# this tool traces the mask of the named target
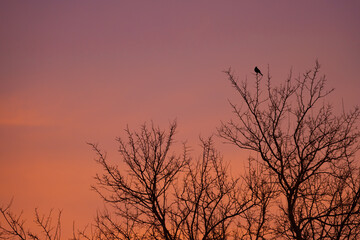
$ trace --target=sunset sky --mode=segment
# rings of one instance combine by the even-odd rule
[[[288,76],[290,69],[297,75],[312,67],[317,58],[322,66],[321,70],[328,78],[327,86],[336,88],[329,100],[336,104],[343,101],[347,109],[360,103],[360,1],[354,0],[342,1],[267,1],[58,1],[24,1],[2,0],[0,4],[0,206],[4,205],[14,198],[14,210],[24,210],[24,216],[31,216],[36,206],[45,212],[51,208],[62,209],[65,235],[72,227],[72,220],[83,226],[91,221],[97,209],[102,207],[98,197],[90,188],[95,173],[101,171],[94,161],[95,155],[86,142],[99,143],[100,147],[108,152],[111,159],[117,159],[115,138],[123,136],[123,130],[126,126],[135,129],[142,123],[152,121],[165,129],[170,121],[176,119],[179,125],[177,139],[197,148],[199,135],[208,136],[215,132],[221,121],[228,120],[232,115],[227,99],[237,101],[237,97],[222,71],[231,67],[240,79],[254,79],[253,69],[256,64],[265,74],[269,65],[274,82],[279,83]],[[233,172],[242,167],[243,155],[236,149],[228,146],[218,145],[234,166]]]

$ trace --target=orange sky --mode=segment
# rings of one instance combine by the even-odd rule
[[[155,1],[84,1],[0,1],[0,205],[5,204],[14,196],[14,207],[25,211],[26,216],[32,214],[35,207],[46,210],[52,207],[63,209],[65,233],[70,229],[73,219],[83,226],[93,217],[97,208],[101,206],[95,193],[89,190],[95,173],[100,170],[93,161],[95,155],[85,142],[96,142],[109,152],[111,158],[117,158],[115,137],[122,136],[126,123],[132,128],[138,127],[140,123],[151,120],[165,128],[170,120],[178,118],[178,140],[186,140],[196,148],[199,134],[206,136],[214,132],[220,121],[230,119],[230,110],[227,99],[238,99],[221,71],[231,66],[240,78],[253,78],[252,71],[256,64],[264,73],[269,63],[274,82],[283,81],[292,66],[295,75],[312,67],[316,58],[321,62],[323,72],[328,76],[328,86],[337,88],[330,100],[338,104],[343,99],[347,108],[359,103],[360,23],[360,1],[239,1]],[[236,157],[235,148],[220,146],[226,156]],[[230,159],[235,167],[233,171],[241,167],[241,158]]]

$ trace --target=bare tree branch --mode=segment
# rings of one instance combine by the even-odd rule
[[[231,84],[240,95],[243,101],[241,107],[231,103],[236,119],[222,124],[218,131],[222,138],[242,149],[247,149],[258,153],[261,158],[260,164],[266,167],[263,171],[270,175],[276,176],[276,184],[282,194],[272,196],[271,202],[278,202],[277,224],[272,224],[273,230],[278,232],[279,236],[297,239],[356,239],[359,234],[360,205],[359,190],[359,168],[354,165],[354,157],[359,147],[358,141],[359,135],[357,124],[360,112],[357,107],[348,113],[335,115],[331,105],[322,102],[333,90],[325,90],[326,77],[319,74],[320,64],[316,61],[314,69],[306,72],[302,77],[294,79],[291,73],[284,83],[274,88],[271,84],[271,75],[267,75],[267,82],[263,83],[260,76],[256,74],[255,89],[250,91],[246,82],[238,83],[231,70],[225,71]],[[259,187],[261,180],[257,180]]]

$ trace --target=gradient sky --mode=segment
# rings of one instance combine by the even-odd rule
[[[91,220],[100,204],[97,195],[90,190],[94,174],[100,170],[93,161],[95,155],[85,142],[97,142],[113,158],[117,158],[115,137],[122,136],[127,123],[132,128],[136,128],[145,121],[153,121],[163,127],[167,127],[168,122],[176,118],[178,122],[178,141],[186,140],[196,149],[198,135],[207,136],[214,132],[220,121],[229,119],[231,114],[227,99],[238,100],[221,70],[231,67],[241,79],[253,77],[253,69],[256,64],[264,73],[269,65],[274,82],[280,82],[286,78],[291,67],[296,75],[312,67],[316,59],[322,64],[321,71],[328,77],[328,86],[336,89],[329,99],[337,104],[343,100],[347,108],[359,104],[360,34],[360,1],[203,1],[24,1],[2,0],[0,4],[0,205],[4,205],[14,196],[14,209],[24,209],[25,216],[31,216],[35,207],[45,211],[53,208],[63,209],[65,234],[71,227],[72,219],[82,226]],[[235,167],[233,172],[240,168],[243,157],[235,148],[219,146]]]

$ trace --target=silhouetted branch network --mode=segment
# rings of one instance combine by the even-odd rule
[[[264,83],[257,74],[254,85],[254,90],[250,90],[247,82],[238,82],[231,70],[225,72],[230,82],[242,99],[240,106],[231,103],[235,119],[225,123],[218,129],[219,135],[228,142],[233,144],[242,149],[250,150],[257,153],[260,158],[257,164],[262,164],[263,172],[269,177],[269,181],[275,184],[277,193],[269,197],[268,202],[278,203],[271,208],[272,218],[262,222],[269,224],[267,231],[273,232],[273,237],[288,239],[358,239],[360,232],[360,181],[359,168],[355,165],[354,158],[359,148],[359,132],[357,128],[359,113],[358,107],[347,113],[335,114],[332,105],[323,101],[332,91],[325,88],[326,77],[319,74],[320,65],[316,61],[315,68],[294,79],[291,72],[286,81],[278,86],[272,86],[272,78],[269,72]],[[257,181],[259,186],[263,184]]]
[[[56,223],[54,224],[52,223],[53,217],[53,210],[50,210],[47,216],[39,213],[38,209],[35,209],[35,215],[34,222],[39,228],[38,232],[34,232],[35,230],[30,231],[25,225],[25,221],[22,217],[22,213],[17,215],[11,211],[12,200],[7,206],[0,208],[0,212],[1,216],[0,220],[0,239],[23,239],[21,240],[30,239],[37,240],[41,239],[54,240],[61,240],[61,212],[59,209],[57,216],[55,217]]]
[[[127,142],[119,138],[119,151],[127,168],[127,176],[123,175],[119,168],[108,163],[105,156],[96,145],[92,145],[98,156],[98,162],[103,166],[104,174],[96,177],[99,184],[93,187],[113,210],[112,212],[118,217],[129,222],[123,225],[115,223],[107,212],[103,214],[98,222],[102,224],[105,234],[112,234],[117,228],[118,237],[136,239],[224,239],[229,233],[229,226],[233,223],[233,219],[242,214],[253,205],[252,195],[239,185],[239,179],[230,177],[227,166],[214,148],[211,138],[201,140],[202,156],[197,162],[188,157],[188,148],[184,146],[182,155],[176,155],[171,153],[176,126],[175,122],[170,125],[168,133],[154,126],[148,127],[144,124],[137,133],[126,128]]]
[[[97,212],[94,221],[82,230],[76,229],[74,223],[72,240],[120,239],[212,240],[219,239],[360,239],[360,170],[355,160],[359,145],[358,117],[360,113],[357,107],[348,112],[343,111],[337,114],[325,100],[332,91],[325,88],[326,78],[319,73],[320,67],[318,61],[313,68],[295,79],[291,73],[282,84],[274,87],[270,72],[254,74],[254,81],[250,83],[246,81],[239,82],[231,70],[224,71],[241,100],[238,104],[230,102],[235,118],[222,124],[217,133],[225,141],[238,147],[255,153],[255,157],[249,157],[245,174],[234,178],[229,170],[229,166],[215,148],[212,138],[200,139],[201,157],[191,159],[189,147],[184,144],[180,150],[176,147],[175,136],[177,123],[171,122],[167,131],[152,125],[144,124],[136,131],[125,128],[125,137],[118,138],[120,161],[110,161],[105,153],[95,144],[90,144],[97,156],[96,161],[102,169],[95,177],[96,184],[92,186],[105,203],[104,209]],[[11,204],[0,208],[0,239],[40,239],[59,240],[61,236],[61,210],[54,216],[51,210],[48,215],[41,215],[36,208],[34,221],[39,228],[37,232],[28,229],[21,214],[17,215],[11,212]]]

